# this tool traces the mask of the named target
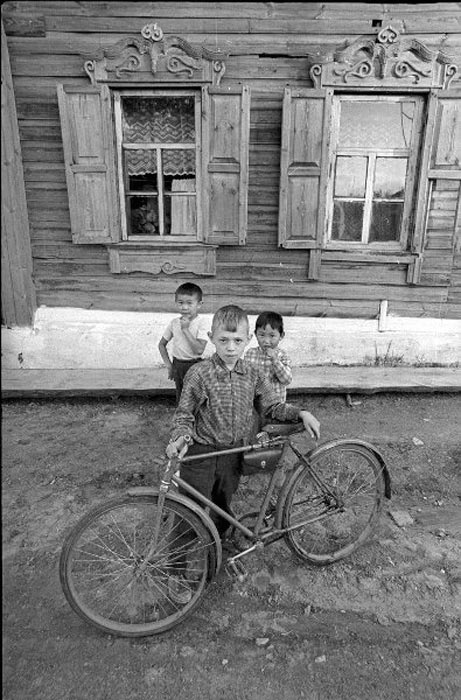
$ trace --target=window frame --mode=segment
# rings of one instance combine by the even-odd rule
[[[112,88],[113,114],[115,130],[115,144],[117,179],[120,207],[121,243],[146,243],[162,245],[203,242],[204,238],[203,231],[201,198],[202,184],[202,125],[201,121],[202,109],[202,97],[200,88],[166,88],[162,86],[160,89],[139,87],[135,89],[119,88]],[[145,150],[157,150],[157,171],[163,179],[160,154],[161,150],[186,149],[195,149],[195,191],[187,196],[195,195],[196,207],[196,232],[192,235],[173,235],[164,233],[164,193],[163,189],[158,188],[159,224],[159,235],[129,235],[128,230],[126,200],[128,195],[126,189],[126,175],[124,171],[124,152],[122,122],[122,101],[124,97],[194,97],[195,135],[195,145],[190,147],[185,144],[177,145],[173,143],[154,142],[129,144],[130,149],[141,148]],[[170,194],[172,198],[184,196],[180,194]]]
[[[402,253],[406,252],[410,249],[413,233],[413,205],[416,200],[418,183],[417,166],[421,160],[424,143],[424,114],[426,107],[425,95],[420,93],[382,91],[378,93],[335,91],[332,98],[331,120],[330,124],[331,134],[330,146],[328,154],[328,175],[327,182],[325,228],[322,246],[325,250],[344,250],[348,251]],[[338,147],[341,110],[341,102],[414,102],[415,106],[414,127],[412,131],[410,145],[405,149],[371,149]],[[404,204],[398,240],[388,241],[368,241],[370,229],[373,194],[374,168],[377,157],[405,157],[408,161],[405,183]],[[366,187],[364,205],[364,212],[361,239],[357,241],[332,239],[333,213],[335,197],[334,192],[336,177],[336,160],[338,156],[352,156],[354,155],[367,157]]]

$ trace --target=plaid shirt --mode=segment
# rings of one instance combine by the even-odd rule
[[[250,348],[246,353],[244,359],[249,364],[258,368],[269,381],[274,392],[276,392],[280,401],[286,402],[286,386],[291,383],[292,379],[291,361],[283,350],[277,347],[277,358],[273,360],[261,350],[259,346],[254,348]]]
[[[179,404],[174,414],[171,439],[175,440],[182,435],[190,435],[195,442],[208,445],[231,445],[248,438],[253,424],[253,407],[255,399],[258,399],[263,415],[278,421],[297,421],[300,409],[292,405],[280,401],[267,379],[261,374],[257,368],[239,359],[231,372],[216,353],[210,358],[206,359],[195,365],[187,372]]]

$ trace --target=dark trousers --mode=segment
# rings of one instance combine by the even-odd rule
[[[173,357],[172,363],[173,365],[173,378],[175,383],[176,391],[176,402],[178,405],[181,394],[183,386],[184,378],[189,368],[201,360],[201,357],[193,360],[180,360]]]
[[[180,469],[180,475],[182,479],[226,512],[232,515],[231,504],[232,498],[238,487],[241,474],[241,452],[225,455],[206,458],[189,463],[182,463]],[[190,448],[187,454],[191,455],[204,453],[225,448],[224,446],[206,445],[195,443]],[[229,526],[228,521],[211,511],[210,515],[215,524],[221,537],[224,535]],[[192,497],[180,487],[180,492],[189,497]]]

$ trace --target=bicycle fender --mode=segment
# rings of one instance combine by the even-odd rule
[[[376,447],[369,443],[360,439],[346,439],[340,438],[326,442],[310,451],[305,457],[310,459],[333,447],[340,445],[356,445],[361,446],[369,450],[375,457],[381,465],[385,486],[385,497],[391,499],[391,481],[388,469],[383,457]],[[276,527],[281,527],[283,511],[283,505],[293,482],[301,471],[305,468],[302,463],[298,463],[298,467],[294,469],[290,476],[288,476],[283,485],[278,500],[279,507],[276,512]]]
[[[375,446],[368,442],[360,439],[346,439],[341,438],[327,442],[321,445],[309,453],[309,457],[313,457],[334,446],[341,445],[347,446],[348,445],[359,445],[371,451],[377,459],[381,465],[385,484],[385,495],[389,500],[391,497],[391,480],[388,468],[382,455]]]
[[[187,497],[181,494],[169,491],[167,494],[167,498],[186,506],[192,510],[209,530],[213,537],[216,548],[216,574],[219,570],[222,563],[222,548],[221,539],[214,523],[206,511],[202,508],[194,501]],[[130,496],[149,495],[159,495],[159,489],[152,487],[141,487],[128,488],[128,493]]]

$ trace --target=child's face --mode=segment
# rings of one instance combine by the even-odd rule
[[[256,338],[260,348],[264,351],[268,349],[275,349],[278,345],[283,337],[283,335],[277,330],[268,324],[263,328],[261,327],[257,328],[255,332]]]
[[[218,355],[228,367],[233,368],[239,359],[243,354],[246,347],[250,339],[248,322],[242,321],[238,324],[236,332],[226,330],[222,325],[218,325],[209,335],[211,341],[215,347]]]
[[[197,296],[193,295],[185,294],[180,293],[176,298],[176,305],[178,310],[183,318],[192,319],[196,317],[202,305],[202,302],[198,300]]]

